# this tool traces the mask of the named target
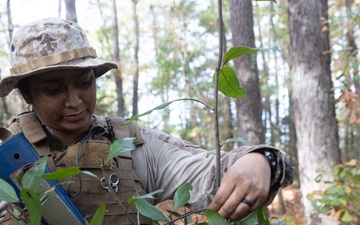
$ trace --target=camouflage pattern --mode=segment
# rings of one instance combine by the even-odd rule
[[[95,72],[95,76],[99,77],[111,69],[118,69],[117,65],[112,62],[96,59],[96,51],[90,47],[86,34],[80,26],[74,22],[58,18],[46,18],[27,24],[19,29],[14,36],[10,48],[10,54],[9,58],[11,66],[11,75],[4,78],[0,83],[0,97],[6,96],[12,89],[16,88],[17,83],[22,79],[29,76],[57,69],[82,69],[93,68]]]
[[[134,121],[125,126],[118,126],[127,120],[117,117],[113,117],[106,119],[94,115],[93,120],[93,128],[84,140],[68,147],[60,145],[57,141],[47,137],[47,135],[34,112],[28,112],[20,115],[12,122],[9,128],[10,132],[15,133],[22,132],[33,146],[40,156],[52,154],[46,163],[51,172],[59,169],[74,166],[74,162],[71,155],[81,153],[78,159],[78,167],[94,174],[100,178],[104,176],[102,169],[97,157],[104,161],[104,156],[108,154],[110,146],[110,139],[116,138],[120,140],[129,137],[134,137],[134,145],[142,145],[143,141],[137,123]],[[89,222],[93,218],[100,203],[106,204],[106,212],[102,225],[132,225],[134,220],[139,224],[149,225],[152,224],[151,220],[139,214],[134,205],[127,207],[127,201],[134,196],[147,194],[144,187],[136,172],[132,166],[132,156],[130,152],[125,152],[121,156],[114,158],[111,164],[112,166],[106,169],[106,174],[116,173],[119,179],[119,190],[115,193],[117,199],[108,190],[103,188],[100,181],[92,177],[85,174],[66,178],[65,181],[71,179],[72,183],[64,182],[63,187],[70,195],[74,203]],[[11,225],[13,218],[8,212],[0,225]],[[121,208],[118,201],[119,200],[126,209]],[[100,131],[101,135],[94,135],[95,133]],[[114,133],[109,136],[109,131]],[[66,224],[66,217],[63,224]],[[87,159],[82,160],[83,156]],[[92,139],[96,136],[96,140]]]

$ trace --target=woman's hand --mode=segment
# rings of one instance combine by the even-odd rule
[[[263,205],[268,195],[271,175],[270,166],[265,156],[259,153],[253,152],[255,153],[249,153],[237,160],[224,176],[222,179],[221,184],[209,208],[216,210],[223,217],[234,221],[238,221],[242,219],[259,207]]]
[[[1,221],[7,212],[6,209],[8,205],[8,202],[2,201],[4,200],[0,200],[0,221]]]

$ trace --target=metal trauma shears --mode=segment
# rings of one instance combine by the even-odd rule
[[[105,176],[100,179],[101,186],[105,189],[106,189],[110,192],[111,192],[108,186],[108,182],[114,190],[116,192],[118,192],[118,187],[119,179],[116,173],[111,173],[108,177],[107,179]],[[106,178],[107,180],[107,181],[105,180]]]

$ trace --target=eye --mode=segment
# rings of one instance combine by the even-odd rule
[[[90,87],[93,84],[95,79],[93,74],[92,71],[81,74],[75,81],[75,84],[77,88],[82,89],[86,89]]]
[[[45,87],[41,89],[43,92],[49,95],[54,95],[59,93],[65,88],[61,86],[48,86],[50,87]]]
[[[93,81],[92,79],[87,79],[85,80],[79,81],[77,84],[78,87],[81,88],[87,88],[91,86]]]
[[[84,81],[80,84],[84,85],[88,85],[92,83],[92,80],[88,79],[90,80]]]

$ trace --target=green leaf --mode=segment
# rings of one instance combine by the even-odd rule
[[[179,218],[180,217],[181,217],[184,216],[179,213],[171,210],[166,210],[169,214]],[[185,220],[186,218],[186,223],[183,224],[187,224],[189,223],[193,220],[192,219],[191,215],[187,215],[184,219]],[[195,223],[195,224],[200,225],[199,223]]]
[[[184,224],[188,224],[192,222],[192,217],[189,215],[185,217],[184,220],[184,222],[186,218],[186,223]]]
[[[82,174],[85,174],[97,180],[100,180],[100,178],[96,175],[93,173],[89,171],[82,171]]]
[[[43,176],[45,169],[48,156],[44,156],[40,158],[33,164],[33,166],[27,170],[26,171],[22,179],[22,186],[25,188],[37,190],[40,185],[42,178],[42,174]]]
[[[220,92],[229,97],[236,98],[240,98],[244,96],[245,94],[245,89],[241,87],[240,87],[238,79],[235,72],[231,67],[225,66],[219,72],[219,80],[218,87]]]
[[[91,221],[90,225],[101,225],[103,221],[105,214],[106,208],[105,204],[101,203],[100,205],[99,203],[99,207],[96,212],[92,220]]]
[[[275,223],[271,223],[271,225],[286,225],[286,222],[277,222]]]
[[[20,194],[23,201],[29,213],[32,225],[40,225],[41,223],[41,203],[39,198],[36,193],[34,189],[22,188],[20,190]]]
[[[4,180],[0,178],[0,200],[2,200],[8,202],[18,202],[19,200],[16,194],[16,192],[14,188],[8,183]]]
[[[117,140],[112,143],[110,149],[108,156],[108,160],[112,160],[111,159],[120,155],[125,152],[131,151],[135,149],[134,140],[136,138],[125,138],[122,140]]]
[[[257,211],[257,215],[258,225],[270,225],[270,222],[265,212],[262,208],[258,208]]]
[[[319,183],[319,181],[320,183],[323,177],[323,174],[320,174],[316,176],[314,180],[315,180],[315,182]]]
[[[217,211],[211,209],[207,209],[206,212],[206,216],[208,220],[209,224],[210,225],[230,225],[230,223],[223,218]]]
[[[237,46],[229,49],[227,53],[225,54],[224,61],[224,65],[229,62],[229,61],[242,55],[249,54],[251,54],[255,52],[259,51],[259,49],[246,47],[242,46]]]
[[[144,216],[156,221],[163,221],[168,222],[168,221],[164,214],[156,207],[150,204],[144,199],[138,199],[135,203],[136,207],[141,214],[144,215]]]
[[[52,193],[55,189],[55,187],[51,187],[53,188],[50,188],[50,190],[45,192],[42,196],[41,194],[40,200],[42,206],[43,205],[51,198],[52,194]]]
[[[153,196],[159,193],[164,191],[162,190],[164,189],[161,189],[157,190],[153,192],[140,196],[134,196],[128,201],[128,205],[130,205],[134,203],[139,199],[147,199],[147,198],[151,199],[155,199],[155,196]]]
[[[70,176],[76,175],[81,173],[82,172],[79,168],[75,167],[71,167],[69,168],[61,169],[61,168],[54,172],[48,174],[44,174],[41,176],[45,179],[50,180],[63,180],[65,177]]]
[[[174,201],[174,205],[172,209],[174,211],[179,208],[185,205],[190,199],[190,192],[193,188],[191,184],[187,183],[185,183],[179,187],[175,193],[173,201]]]
[[[13,214],[15,218],[19,218],[21,216],[22,212],[21,212],[16,208],[14,206],[13,210],[12,214]]]
[[[256,223],[258,220],[258,210],[260,209],[258,209],[254,211],[245,218],[241,220],[241,225],[252,225],[256,224]],[[257,225],[265,225],[264,223],[260,223]]]
[[[129,199],[128,202],[128,206],[130,206],[130,205],[135,203],[139,198],[135,197],[133,197]]]
[[[244,138],[242,137],[235,137],[233,138],[228,139],[227,138],[226,143],[233,142],[239,142],[245,145],[251,146],[255,145]]]
[[[170,210],[166,210],[168,213],[177,217],[181,217],[182,215],[180,213]]]
[[[352,217],[350,215],[348,210],[347,209],[341,218],[342,221],[345,222],[351,222],[352,221]]]

